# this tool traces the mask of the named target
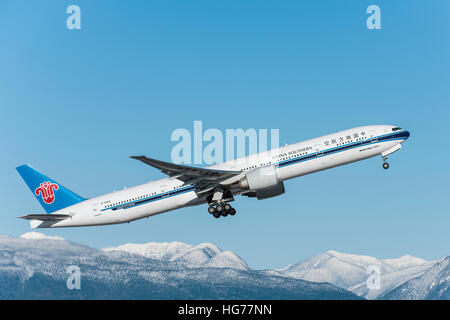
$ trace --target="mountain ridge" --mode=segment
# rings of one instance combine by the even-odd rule
[[[353,292],[358,295],[367,299],[376,299],[400,284],[424,272],[436,262],[434,261],[429,261],[409,255],[404,255],[400,258],[386,259],[379,259],[369,256],[342,253],[332,250],[326,252],[301,261],[288,268],[284,269],[282,273],[289,276],[309,281],[324,281]],[[374,269],[380,273],[380,289],[369,289],[367,281]]]
[[[249,270],[250,268],[244,260],[231,251],[224,251],[212,243],[202,243],[196,246],[187,244],[180,242],[166,242],[160,243],[154,242],[150,242],[145,244],[135,244],[129,243],[116,247],[112,247],[101,249],[106,252],[121,251],[136,254],[149,258],[159,259],[174,262],[178,262],[183,263],[192,267],[202,267],[214,266],[220,268],[236,268],[244,270]]]
[[[382,296],[381,299],[386,300],[450,300],[450,256],[447,257],[440,259],[427,270],[421,274],[401,284]]]
[[[221,260],[214,257],[234,257],[235,255],[226,251],[216,252],[214,247],[207,245],[198,246],[193,253],[203,253],[202,249],[215,254],[210,260],[217,264],[194,266],[187,264],[182,260],[173,261],[149,258],[139,255],[117,250],[107,251],[99,250],[66,241],[33,235],[20,238],[0,236],[0,299],[182,299],[186,300],[205,299],[224,299],[228,300],[257,299],[361,299],[357,295],[327,283],[315,283],[258,270],[225,267]],[[69,266],[77,266],[81,273],[81,290],[69,290],[67,286]]]
[[[59,283],[68,277],[64,269],[70,263],[82,266],[84,278],[94,287],[106,282],[114,284],[114,289],[131,283],[139,298],[174,298],[184,292],[180,297],[188,299],[202,297],[209,299],[239,297],[255,298],[263,296],[265,291],[286,299],[298,298],[325,297],[329,299],[353,298],[378,299],[448,299],[449,293],[448,258],[429,261],[406,254],[398,258],[380,259],[369,256],[343,253],[333,250],[325,252],[278,270],[254,270],[240,257],[232,251],[224,250],[213,244],[207,242],[194,245],[178,242],[152,242],[141,244],[128,243],[118,246],[97,250],[84,245],[75,244],[56,236],[48,236],[35,232],[29,232],[18,238],[0,236],[0,276],[17,285],[45,279],[51,283]],[[371,275],[369,269],[375,267],[380,273],[380,289],[369,289],[368,280]],[[228,286],[230,290],[224,290],[221,297],[211,286]],[[97,295],[104,296],[104,292],[92,289],[96,294],[84,297],[96,299]],[[149,294],[148,289],[158,287],[159,296]],[[210,295],[203,296],[194,289],[200,287]],[[258,283],[260,290],[252,290],[254,283]],[[243,295],[238,294],[240,289],[245,288]]]

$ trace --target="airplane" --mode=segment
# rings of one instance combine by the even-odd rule
[[[236,215],[236,210],[229,204],[239,195],[256,198],[260,200],[275,197],[285,193],[284,181],[305,175],[381,155],[384,170],[389,168],[387,161],[388,156],[401,149],[402,143],[410,137],[409,131],[390,125],[374,125],[357,127],[233,160],[203,168],[170,163],[142,156],[130,156],[161,171],[169,177],[89,199],[79,196],[54,180],[42,174],[28,164],[23,165],[16,168],[23,179],[45,210],[47,214],[29,214],[18,218],[29,220],[31,228],[47,228],[92,226],[116,224],[128,222],[184,207],[208,204],[208,212],[216,218]]]

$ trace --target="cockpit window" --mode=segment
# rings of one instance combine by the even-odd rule
[[[402,129],[399,127],[395,127],[391,129],[393,130],[391,131],[397,131]]]

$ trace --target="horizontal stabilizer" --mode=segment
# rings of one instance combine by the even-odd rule
[[[32,220],[51,221],[58,221],[66,219],[71,217],[70,215],[60,214],[31,214],[27,215],[18,217],[22,219]]]

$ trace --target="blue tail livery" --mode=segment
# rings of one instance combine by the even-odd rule
[[[52,179],[44,175],[29,165],[25,164],[16,168],[23,179],[48,214],[64,208],[84,201],[85,199],[74,193]]]

